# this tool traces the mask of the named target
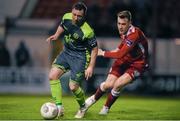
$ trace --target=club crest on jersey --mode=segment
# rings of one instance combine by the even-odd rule
[[[78,39],[79,37],[80,36],[76,33],[74,33],[73,36],[73,38]]]
[[[127,47],[128,45],[129,47],[134,43],[130,40],[126,40]]]

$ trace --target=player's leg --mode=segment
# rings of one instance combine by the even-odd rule
[[[115,101],[116,101],[120,94],[121,89],[127,85],[127,84],[131,83],[134,79],[138,77],[143,73],[144,67],[143,65],[139,65],[135,64],[136,65],[130,64],[132,65],[127,66],[129,65],[121,65],[120,67],[119,74],[124,73],[124,74],[120,76],[114,84],[113,88],[109,94],[108,93],[108,97],[105,104],[100,112],[100,114],[107,114],[109,110]]]
[[[59,112],[58,116],[62,116],[64,113],[63,107],[62,104],[62,89],[61,84],[59,78],[64,72],[60,69],[56,67],[52,67],[49,74],[50,86],[51,90],[51,94],[53,99],[57,106],[59,110]]]
[[[66,60],[66,55],[62,52],[55,60],[50,71],[49,76],[51,91],[52,96],[54,101],[58,107],[59,111],[58,116],[62,116],[64,114],[63,110],[64,111],[62,104],[62,90],[61,83],[59,79],[67,70],[69,68],[67,63]]]
[[[121,76],[120,76],[114,84],[114,85],[110,93],[109,93],[105,104],[99,113],[99,114],[104,115],[106,115],[109,111],[109,110],[115,101],[116,101],[120,94],[120,90],[125,86],[131,82],[132,82],[132,78],[131,77],[128,73],[125,73]]]
[[[80,108],[79,109],[76,115],[75,114],[75,118],[83,118],[86,110],[85,109],[85,94],[83,90],[79,85],[80,84],[76,82],[78,81],[75,81],[71,80],[69,84],[70,89],[72,92],[77,102],[78,103]]]
[[[100,99],[107,90],[113,87],[114,83],[117,78],[117,76],[110,74],[109,74],[105,82],[102,82],[98,88],[97,89],[95,93],[96,94],[94,94],[88,98],[86,99],[85,104],[86,102],[86,106],[87,110],[86,108],[87,111],[89,107],[90,108],[94,103]]]
[[[121,89],[127,85],[127,84],[131,83],[134,79],[140,77],[138,76],[142,75],[145,69],[145,68],[144,64],[131,64],[130,66],[126,66],[126,65],[121,66],[120,68],[122,69],[120,71],[122,74],[124,70],[124,72],[124,74],[118,78],[116,82],[115,82],[113,87],[111,91],[108,96],[107,100],[104,106],[105,111],[104,112],[104,113],[103,112],[103,109],[102,112],[99,113],[102,114],[106,114],[107,114],[109,110],[118,97],[119,97]],[[123,70],[123,67],[124,66],[124,68]]]
[[[70,64],[71,72],[71,76],[69,84],[70,89],[72,92],[76,100],[79,105],[80,108],[79,109],[76,115],[75,114],[75,118],[81,118],[83,117],[85,112],[84,112],[83,108],[84,110],[85,104],[85,95],[83,89],[81,87],[81,82],[85,80],[84,73],[86,62],[84,56],[83,58],[75,57],[69,57],[71,58],[68,63]]]
[[[96,93],[87,99],[86,99],[85,103],[86,101],[86,105],[87,109],[91,106],[98,100],[99,100],[106,91],[107,90],[112,88],[115,82],[118,78],[120,76],[119,71],[119,66],[117,65],[117,61],[115,61],[110,69],[108,76],[105,82],[102,82],[96,91]]]
[[[79,85],[78,83],[72,80],[70,80],[69,86],[71,91],[72,91],[73,94],[76,100],[80,107],[80,108],[85,106],[85,95],[83,90]]]
[[[130,83],[136,78],[142,75],[144,71],[146,66],[143,64],[139,64],[139,63],[137,64],[135,63],[130,65],[126,65],[124,64],[119,66],[119,75],[121,75],[114,84],[114,85],[110,93],[109,94],[105,104],[100,112],[100,114],[105,115],[106,115],[113,104],[117,99],[119,97],[121,89],[126,86],[126,85]],[[123,76],[122,74],[123,72]]]

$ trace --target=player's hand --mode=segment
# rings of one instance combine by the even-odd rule
[[[98,56],[104,56],[105,51],[101,50],[103,49],[98,49]]]
[[[89,66],[85,71],[85,77],[87,81],[90,77],[92,77],[93,72],[93,68]]]
[[[48,42],[49,44],[52,40],[56,40],[58,38],[54,35],[51,36],[45,40]]]

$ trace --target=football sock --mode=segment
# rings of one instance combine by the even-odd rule
[[[56,104],[57,105],[62,105],[62,90],[60,80],[50,80],[50,84],[52,97]]]
[[[108,96],[105,104],[106,107],[110,108],[117,99],[119,96],[120,94],[121,93],[113,90],[112,89]]]
[[[85,96],[84,92],[81,88],[80,86],[74,93],[73,91],[74,97],[75,95],[76,100],[78,103],[80,107],[84,107],[85,103]]]
[[[99,100],[103,95],[103,94],[106,92],[102,90],[100,85],[96,91],[95,96],[95,100]]]

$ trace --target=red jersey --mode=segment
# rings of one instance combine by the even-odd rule
[[[147,64],[148,54],[148,43],[147,39],[142,31],[138,28],[131,25],[126,34],[122,35],[121,36],[122,41],[118,47],[120,49],[116,52],[114,52],[106,51],[104,54],[105,57],[117,59],[116,61],[120,64],[129,63],[129,64],[134,63],[142,64],[148,66]]]

